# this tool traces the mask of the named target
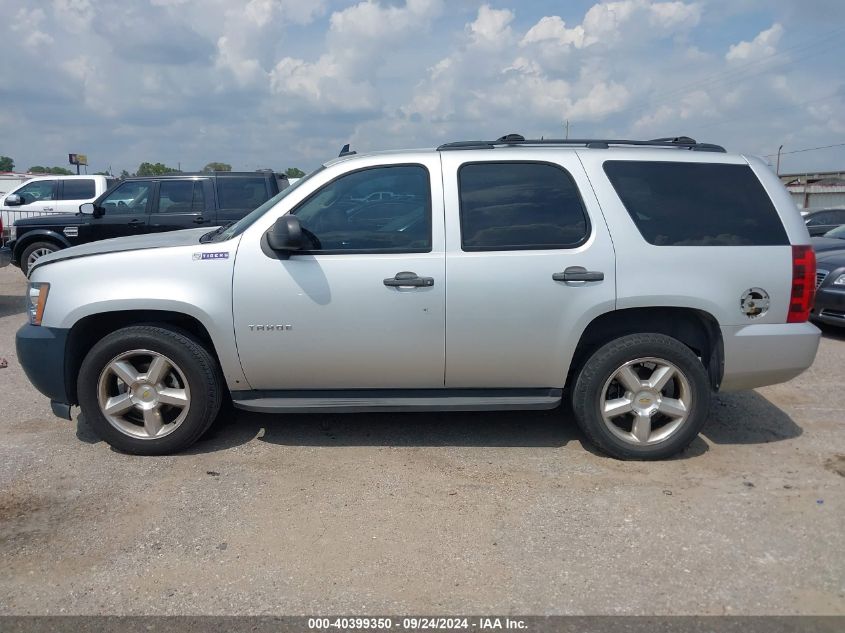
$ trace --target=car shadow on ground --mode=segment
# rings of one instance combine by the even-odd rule
[[[452,446],[473,447],[562,447],[575,440],[589,452],[599,454],[583,435],[566,407],[548,411],[322,414],[263,414],[227,409],[200,442],[187,450],[184,454],[205,454],[234,448],[255,441],[287,446],[326,447],[363,446],[420,447]],[[786,440],[800,436],[803,430],[784,412],[755,391],[714,395],[708,420],[702,432],[676,459],[694,458],[707,452],[709,444],[761,444]],[[98,440],[81,415],[77,422],[77,436],[83,441],[95,444]]]
[[[834,340],[845,341],[845,327],[839,327],[832,325],[817,322],[813,323],[822,331],[823,337]]]
[[[0,295],[0,318],[12,315],[20,314],[24,313],[26,308],[25,303],[25,298],[21,295]]]

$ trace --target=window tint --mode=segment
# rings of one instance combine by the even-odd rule
[[[88,200],[94,198],[96,194],[94,179],[72,179],[63,181],[63,187],[62,200]]]
[[[263,176],[255,177],[217,177],[217,192],[220,208],[229,210],[233,209],[251,211],[265,202],[270,196]]]
[[[467,163],[459,169],[460,211],[463,251],[569,248],[582,243],[589,233],[589,223],[577,187],[570,174],[558,166],[541,163]]]
[[[99,202],[99,206],[104,209],[106,214],[112,215],[119,214],[134,214],[145,213],[152,186],[151,181],[127,181],[120,185],[109,193],[104,199]]]
[[[22,198],[24,204],[29,204],[37,202],[54,200],[54,195],[56,180],[47,180],[45,181],[34,181],[26,184],[15,192],[18,195]]]
[[[202,180],[168,180],[160,182],[159,190],[158,213],[202,213],[205,205]]]
[[[366,169],[344,175],[323,187],[297,208],[295,212],[303,227],[307,250],[326,252],[427,252],[431,250],[430,197],[429,174],[424,167],[416,165],[404,165]],[[390,195],[374,199],[369,196],[375,191],[385,192]]]
[[[742,165],[695,163],[623,161],[608,161],[603,164],[605,172],[644,239],[653,245],[779,245],[788,243],[784,228],[771,201],[749,166]]]

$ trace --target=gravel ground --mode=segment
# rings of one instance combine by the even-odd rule
[[[23,275],[13,267],[0,270],[0,353],[9,363],[0,373],[0,614],[351,614],[446,613],[598,614],[845,614],[845,432],[841,389],[845,381],[845,333],[827,328],[815,366],[791,383],[715,398],[707,429],[680,458],[660,463],[621,463],[594,453],[564,412],[267,416],[239,413],[184,455],[157,458],[127,457],[97,440],[82,420],[63,421],[51,416],[48,402],[30,386],[16,360],[13,334],[23,321]]]

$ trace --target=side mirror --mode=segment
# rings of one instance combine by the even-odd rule
[[[80,205],[79,210],[80,213],[86,215],[95,215],[95,207],[93,203],[84,203]]]
[[[267,234],[267,245],[274,251],[281,252],[287,252],[301,249],[302,245],[302,230],[300,222],[296,216],[287,214],[281,217],[276,221]]]
[[[5,200],[5,204],[8,206],[19,206],[24,204],[24,200],[20,195],[16,194],[10,194]]]

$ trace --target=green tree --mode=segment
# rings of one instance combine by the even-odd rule
[[[0,172],[9,172],[14,171],[14,161],[11,157],[5,156],[0,156]]]
[[[224,171],[228,172],[232,171],[232,166],[229,164],[221,162],[210,162],[202,168],[202,172]]]
[[[62,167],[49,167],[38,165],[34,165],[36,166],[31,166],[28,170],[29,173],[49,174],[56,175],[73,175],[75,172]]]
[[[174,173],[180,173],[180,170],[167,166],[159,162],[155,163],[143,162],[140,165],[136,173],[137,176],[152,176],[169,174]]]
[[[130,177],[131,175],[126,169],[122,169],[120,174],[119,178],[124,179]]]
[[[290,178],[301,178],[305,176],[305,172],[300,169],[296,167],[290,167],[285,170],[284,174]]]

